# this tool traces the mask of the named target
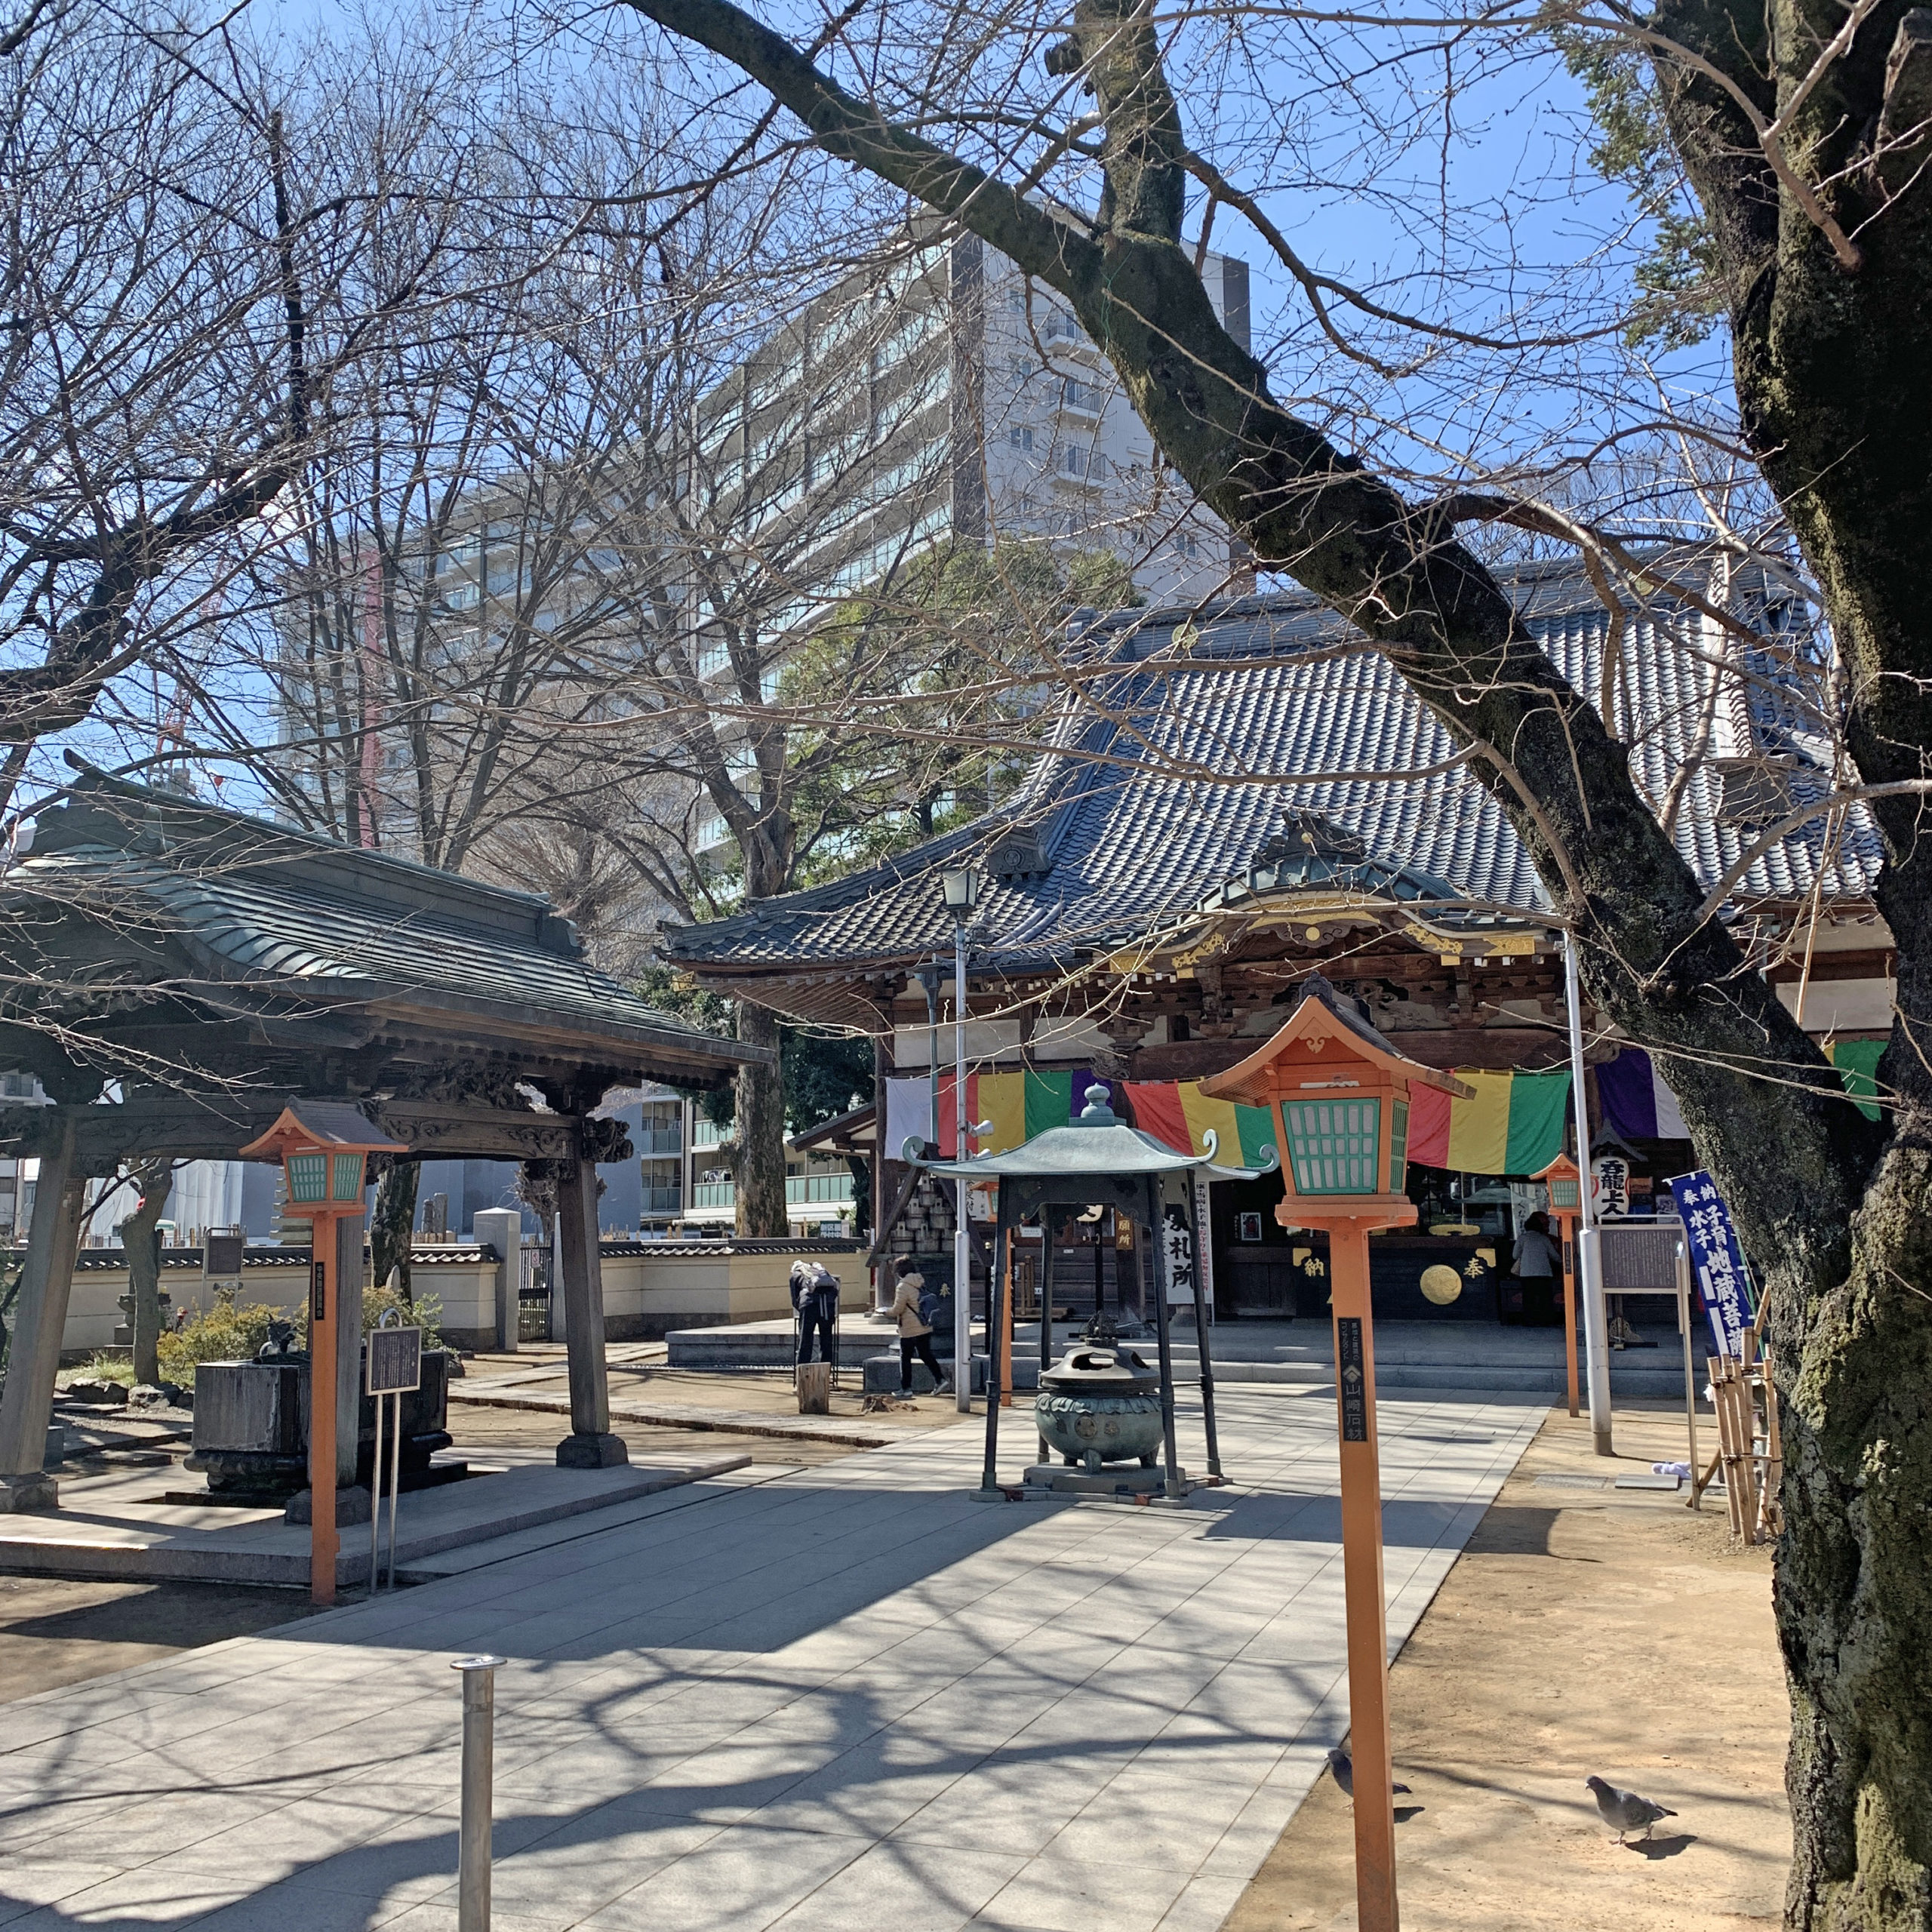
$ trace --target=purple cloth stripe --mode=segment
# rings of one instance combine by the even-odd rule
[[[1657,1138],[1658,1125],[1653,1071],[1649,1056],[1642,1050],[1627,1047],[1615,1059],[1598,1064],[1595,1070],[1604,1125],[1611,1133],[1626,1140]]]

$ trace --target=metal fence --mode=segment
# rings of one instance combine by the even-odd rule
[[[526,1239],[520,1251],[521,1276],[518,1298],[518,1339],[521,1341],[548,1340],[551,1334],[552,1255],[546,1243]]]

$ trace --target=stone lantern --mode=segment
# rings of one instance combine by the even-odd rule
[[[1583,1211],[1583,1180],[1578,1164],[1566,1153],[1561,1153],[1534,1178],[1546,1185],[1550,1217],[1560,1228],[1564,1316],[1564,1333],[1568,1413],[1574,1418],[1580,1414],[1579,1367],[1577,1344],[1576,1259],[1575,1229]]]
[[[338,1357],[344,1343],[339,1334],[341,1294],[336,1228],[339,1220],[363,1214],[369,1154],[406,1152],[404,1144],[381,1137],[357,1109],[340,1103],[297,1103],[287,1106],[266,1132],[238,1152],[243,1159],[281,1161],[290,1217],[312,1220],[309,1298],[310,1416],[308,1455],[311,1497],[311,1587],[312,1600],[321,1604],[334,1601],[338,1540],[336,1498]],[[359,1344],[360,1334],[349,1340],[351,1349]]]
[[[1381,1525],[1367,1235],[1374,1230],[1414,1224],[1418,1210],[1404,1191],[1410,1090],[1423,1085],[1467,1098],[1472,1091],[1448,1075],[1402,1056],[1318,974],[1304,982],[1290,1018],[1260,1050],[1233,1068],[1200,1082],[1204,1096],[1271,1109],[1276,1117],[1285,1194],[1275,1213],[1282,1226],[1327,1229],[1337,1389],[1358,1918],[1360,1932],[1395,1932],[1397,1924]]]

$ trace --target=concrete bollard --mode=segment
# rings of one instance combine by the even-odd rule
[[[463,1673],[463,1727],[459,1867],[458,1932],[489,1932],[491,1915],[491,1844],[493,1806],[494,1680],[502,1658],[483,1654],[454,1660],[451,1667]]]

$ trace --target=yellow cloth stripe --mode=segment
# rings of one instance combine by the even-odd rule
[[[1020,1146],[1026,1140],[1025,1075],[1022,1072],[981,1074],[977,1080],[976,1102],[980,1118],[992,1122],[992,1134],[977,1143],[982,1150],[1002,1152]]]
[[[1478,1088],[1475,1099],[1454,1099],[1451,1103],[1447,1167],[1488,1176],[1505,1173],[1508,1146],[1512,1072],[1458,1069],[1456,1078]]]
[[[1241,1150],[1235,1106],[1232,1101],[1204,1097],[1196,1081],[1179,1083],[1178,1094],[1195,1154],[1206,1152],[1204,1132],[1211,1128],[1218,1137],[1217,1163],[1226,1165],[1240,1165]]]

